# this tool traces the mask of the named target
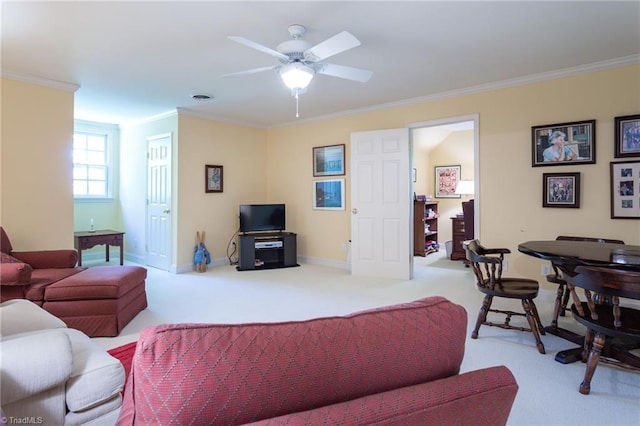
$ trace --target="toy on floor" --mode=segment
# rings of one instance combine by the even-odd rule
[[[200,232],[197,232],[196,237],[196,245],[194,249],[194,260],[195,270],[198,272],[206,272],[207,268],[207,265],[211,263],[211,256],[204,243],[205,237],[205,231],[202,231],[202,235]]]

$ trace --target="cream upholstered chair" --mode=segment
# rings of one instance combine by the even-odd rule
[[[118,417],[122,403],[121,393],[125,378],[122,364],[80,331],[66,327],[65,323],[28,300],[16,299],[0,304],[0,354],[2,361],[0,367],[1,405],[4,418],[11,419],[32,419],[37,424],[64,425],[77,425],[89,423],[93,425],[114,425]]]

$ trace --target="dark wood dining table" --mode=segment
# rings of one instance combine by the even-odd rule
[[[580,265],[584,265],[640,271],[640,246],[586,241],[541,240],[524,242],[518,245],[518,250],[524,254],[552,262],[567,276],[575,276],[575,268]],[[545,332],[558,336],[577,344],[581,347],[558,352],[555,358],[559,363],[571,363],[581,359],[580,354],[584,337],[555,325],[545,327]]]

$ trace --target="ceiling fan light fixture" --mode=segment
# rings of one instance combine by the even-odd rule
[[[293,90],[298,90],[305,89],[309,84],[315,74],[314,70],[310,67],[298,62],[294,62],[284,66],[280,70],[280,76],[287,87]]]

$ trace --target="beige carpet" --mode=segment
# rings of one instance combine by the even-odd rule
[[[469,315],[469,331],[473,326],[483,296],[475,289],[472,272],[460,262],[449,261],[441,250],[424,258],[415,258],[415,278],[409,281],[354,277],[345,270],[303,263],[300,267],[275,270],[237,272],[233,266],[212,267],[205,273],[172,274],[149,268],[147,287],[149,307],[138,315],[117,338],[96,338],[97,342],[107,349],[136,340],[139,332],[146,326],[163,323],[197,322],[238,323],[244,322],[298,320],[322,316],[341,315],[364,309],[413,300],[432,295],[441,295],[465,307]],[[584,364],[578,363],[564,365],[554,361],[555,352],[575,346],[569,342],[551,335],[542,336],[547,355],[537,353],[532,334],[483,326],[478,340],[467,339],[463,371],[503,364],[512,370],[520,387],[509,421],[513,425],[640,425],[640,374],[601,364],[597,368],[592,384],[591,394],[587,396],[578,393],[578,386],[584,374]],[[554,288],[545,286],[536,301],[543,323],[549,324],[555,296]],[[577,331],[583,328],[568,317],[561,317],[561,326]],[[519,308],[518,304],[514,305],[501,303],[503,307]],[[514,318],[513,323],[521,322],[525,319]]]

